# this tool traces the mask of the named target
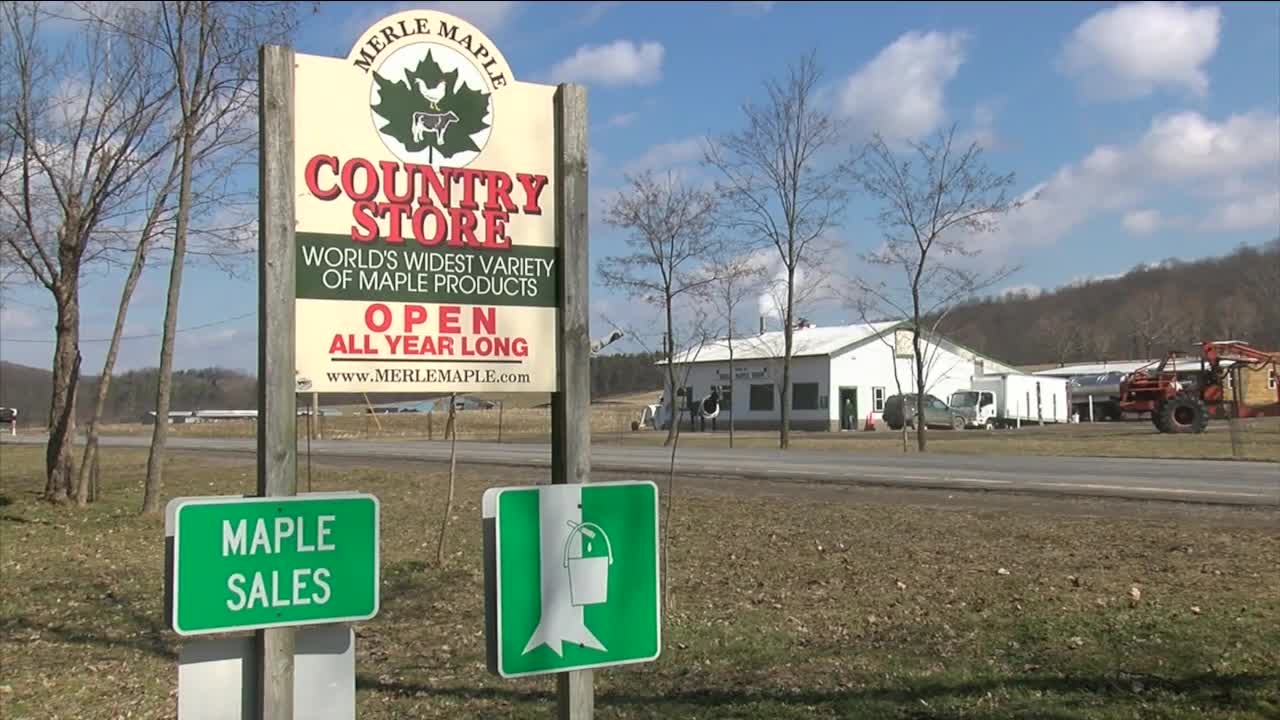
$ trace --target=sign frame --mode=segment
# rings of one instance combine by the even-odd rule
[[[379,614],[381,607],[381,513],[381,502],[375,494],[355,491],[309,493],[292,496],[197,496],[175,498],[169,502],[166,511],[166,534],[172,543],[171,556],[166,566],[166,596],[166,619],[171,630],[183,638],[245,633],[274,628],[289,628],[322,625],[351,624],[371,620]],[[257,623],[207,630],[185,630],[179,624],[179,578],[181,512],[185,507],[214,505],[314,502],[318,501],[343,499],[370,500],[373,504],[373,605],[371,614],[307,620],[291,620],[267,623]]]
[[[486,572],[485,593],[486,607],[486,633],[492,640],[487,646],[487,659],[490,671],[505,679],[525,678],[652,662],[661,657],[663,645],[662,607],[662,581],[661,492],[655,482],[646,480],[626,480],[577,484],[583,490],[614,486],[647,486],[652,488],[654,524],[654,573],[655,651],[653,656],[511,673],[503,669],[502,596],[501,526],[498,520],[500,497],[507,492],[526,492],[537,489],[540,494],[550,486],[505,486],[486,489],[482,501],[482,512],[485,525],[485,560],[486,570],[492,567],[492,574]]]

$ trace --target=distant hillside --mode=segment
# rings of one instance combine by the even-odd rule
[[[175,411],[183,410],[248,409],[256,407],[257,378],[238,371],[219,368],[206,368],[175,371],[170,406]],[[0,406],[17,408],[22,425],[42,425],[47,423],[51,389],[51,374],[49,370],[0,361]],[[661,377],[651,356],[620,354],[593,358],[592,363],[592,395],[597,398],[653,390],[661,386]],[[132,422],[139,420],[155,406],[157,369],[150,368],[121,373],[112,381],[104,414],[108,420]],[[97,376],[83,376],[79,387],[78,416],[83,423],[90,417],[97,389]],[[332,394],[321,396],[325,405],[359,404],[364,401],[360,394]],[[371,395],[371,402],[379,403],[421,398],[421,393]]]
[[[1080,283],[1041,294],[1022,292],[999,298],[971,302],[953,310],[942,326],[943,333],[972,349],[1016,365],[1156,357],[1173,348],[1183,349],[1202,340],[1239,339],[1267,349],[1280,349],[1280,237],[1261,248],[1245,247],[1221,257],[1192,262],[1165,261],[1152,266],[1140,266],[1120,276]]]

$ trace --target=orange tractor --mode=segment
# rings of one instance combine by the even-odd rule
[[[1229,412],[1225,390],[1229,374],[1240,368],[1261,368],[1270,366],[1273,374],[1280,363],[1280,355],[1269,354],[1239,341],[1207,341],[1201,343],[1199,361],[1188,353],[1173,351],[1160,361],[1134,371],[1125,378],[1120,387],[1120,409],[1129,413],[1150,413],[1153,424],[1162,433],[1199,433],[1204,431],[1210,418],[1227,417],[1230,411],[1241,417],[1245,411],[1237,402]],[[1257,414],[1280,414],[1280,394],[1265,408],[1258,408]],[[1185,364],[1179,369],[1178,360],[1183,360]]]

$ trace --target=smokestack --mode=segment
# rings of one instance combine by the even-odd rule
[[[759,324],[760,328],[759,332],[761,336],[766,332],[765,323],[765,317],[761,314]]]

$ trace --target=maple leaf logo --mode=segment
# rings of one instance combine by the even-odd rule
[[[445,73],[428,48],[426,55],[415,66],[405,69],[403,79],[388,79],[375,70],[373,75],[378,91],[378,101],[370,106],[386,123],[377,129],[385,135],[398,141],[410,153],[428,151],[429,162],[434,163],[436,152],[444,160],[465,152],[479,152],[480,148],[472,136],[490,126],[485,120],[490,111],[490,94],[470,87],[465,81],[460,81],[457,68]]]

